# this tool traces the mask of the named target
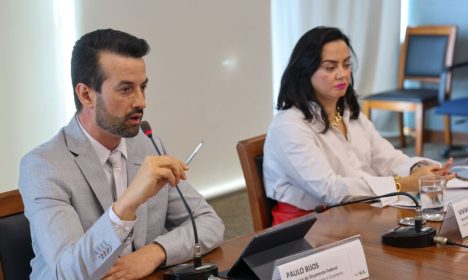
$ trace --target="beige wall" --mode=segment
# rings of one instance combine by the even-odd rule
[[[235,146],[238,140],[265,132],[272,117],[270,14],[269,1],[255,1],[245,0],[231,1],[209,0],[191,1],[173,0],[143,1],[105,0],[97,1],[77,1],[77,32],[79,36],[97,28],[114,28],[123,30],[147,39],[152,49],[147,58],[147,70],[150,82],[147,92],[148,105],[145,118],[151,123],[156,134],[163,138],[169,151],[184,160],[202,139],[207,143],[192,162],[189,178],[193,185],[205,195],[211,196],[242,186],[243,178],[238,161]],[[2,52],[6,49],[10,54],[6,65],[15,67],[26,53],[30,58],[19,63],[24,70],[19,69],[13,72],[2,65],[2,101],[7,100],[10,105],[2,110],[1,126],[8,135],[0,140],[3,158],[1,162],[0,191],[16,185],[19,157],[27,150],[37,145],[53,135],[60,125],[66,124],[57,115],[63,116],[60,95],[53,86],[57,78],[51,65],[50,74],[41,72],[41,67],[49,64],[49,57],[53,56],[53,51],[46,46],[38,47],[38,43],[49,40],[53,42],[53,34],[49,34],[51,25],[46,14],[39,24],[22,24],[54,1],[41,1],[41,5],[30,11],[12,14],[14,10],[30,5],[36,1],[11,0],[0,3],[2,21],[16,21],[22,37],[9,36],[9,46],[0,46]],[[16,125],[24,126],[28,123],[34,122],[34,135],[30,137]],[[2,34],[10,32],[3,23],[1,29]],[[8,79],[4,71],[12,73]]]
[[[52,1],[25,1],[8,0],[0,2],[0,32],[1,36],[0,51],[0,81],[1,87],[0,94],[1,98],[0,121],[1,134],[0,141],[0,191],[17,188],[18,166],[20,157],[29,150],[52,136],[65,121],[63,106],[64,99],[60,91],[61,82],[56,80],[59,71],[58,62],[54,54],[57,48],[54,38],[56,34],[52,5]]]

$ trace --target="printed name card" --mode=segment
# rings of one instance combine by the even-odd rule
[[[454,202],[450,203],[448,206],[447,213],[444,219],[445,220],[450,218],[453,216],[455,216],[460,234],[462,238],[468,236],[468,198],[462,198],[464,199]]]
[[[275,268],[272,280],[328,280],[332,279],[336,280],[363,279],[369,277],[367,264],[360,236],[355,236],[350,238],[288,257],[275,262]]]

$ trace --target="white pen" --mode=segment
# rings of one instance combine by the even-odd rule
[[[203,139],[200,143],[195,149],[186,161],[186,164],[189,165],[189,164],[193,158],[202,146],[204,144],[204,140]]]

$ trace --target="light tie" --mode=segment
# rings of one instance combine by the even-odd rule
[[[126,188],[125,182],[123,182],[122,169],[122,161],[121,157],[122,155],[120,151],[117,150],[113,150],[108,159],[109,162],[112,169],[113,185],[113,198],[115,202],[121,195],[122,195]]]
[[[113,187],[112,192],[113,190],[113,200],[116,201],[123,193],[126,189],[126,184],[123,179],[123,172],[127,172],[122,168],[122,155],[120,151],[116,150],[111,152],[108,161],[112,169]],[[132,244],[128,244],[124,249],[121,254],[121,256],[127,255],[132,252]]]

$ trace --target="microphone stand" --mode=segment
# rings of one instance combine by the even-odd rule
[[[320,205],[315,208],[315,212],[320,213],[324,212],[334,207],[375,200],[376,199],[401,195],[407,196],[413,200],[416,206],[415,225],[413,226],[401,226],[394,228],[382,235],[381,241],[385,244],[396,247],[409,248],[419,248],[431,246],[435,244],[433,240],[436,234],[436,230],[434,228],[426,226],[422,226],[424,221],[423,218],[421,208],[417,200],[411,195],[405,192],[394,192],[383,195],[366,198],[337,204],[329,206],[327,205]]]
[[[201,247],[199,243],[197,228],[193,214],[178,185],[175,186],[175,187],[182,201],[184,206],[188,213],[192,224],[194,236],[194,261],[193,265],[189,264],[180,264],[169,269],[168,271],[164,272],[163,279],[166,280],[206,280],[210,278],[210,276],[218,276],[218,267],[213,264],[208,264],[202,265],[202,260]],[[153,138],[151,127],[147,121],[142,121],[141,127],[146,136],[150,139],[158,155],[162,155]],[[187,165],[204,142],[202,141],[189,158],[186,163]]]
[[[194,246],[194,261],[193,265],[187,264],[181,264],[174,267],[164,273],[164,280],[206,280],[211,276],[218,276],[218,269],[216,265],[212,264],[208,264],[202,265],[202,258],[201,249],[198,238],[198,233],[194,217],[190,208],[177,184],[175,187],[188,213],[191,220],[194,234],[195,245]]]

